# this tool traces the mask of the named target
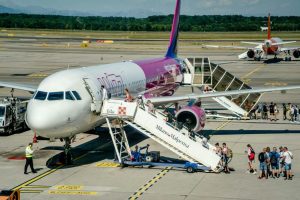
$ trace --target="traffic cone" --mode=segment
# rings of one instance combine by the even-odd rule
[[[37,139],[36,133],[34,131],[33,143],[37,143],[38,142]]]

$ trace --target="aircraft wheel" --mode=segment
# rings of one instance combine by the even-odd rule
[[[291,57],[289,57],[289,61],[292,61]]]

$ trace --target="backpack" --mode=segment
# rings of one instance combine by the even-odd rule
[[[258,156],[258,160],[261,162],[265,162],[265,155],[262,151]]]
[[[271,164],[277,164],[278,161],[276,157],[276,154],[273,153],[271,156],[270,160]]]
[[[229,158],[232,158],[233,157],[233,153],[231,149],[228,148],[226,156]]]

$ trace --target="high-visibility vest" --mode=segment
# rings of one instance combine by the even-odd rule
[[[32,158],[33,154],[33,151],[30,146],[27,146],[26,149],[25,154],[26,152],[26,158]]]

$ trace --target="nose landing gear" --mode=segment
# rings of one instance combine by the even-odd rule
[[[65,165],[71,165],[73,162],[73,158],[71,152],[71,138],[67,137],[69,138],[64,138],[65,143],[64,148],[63,157],[62,161],[63,161]]]

